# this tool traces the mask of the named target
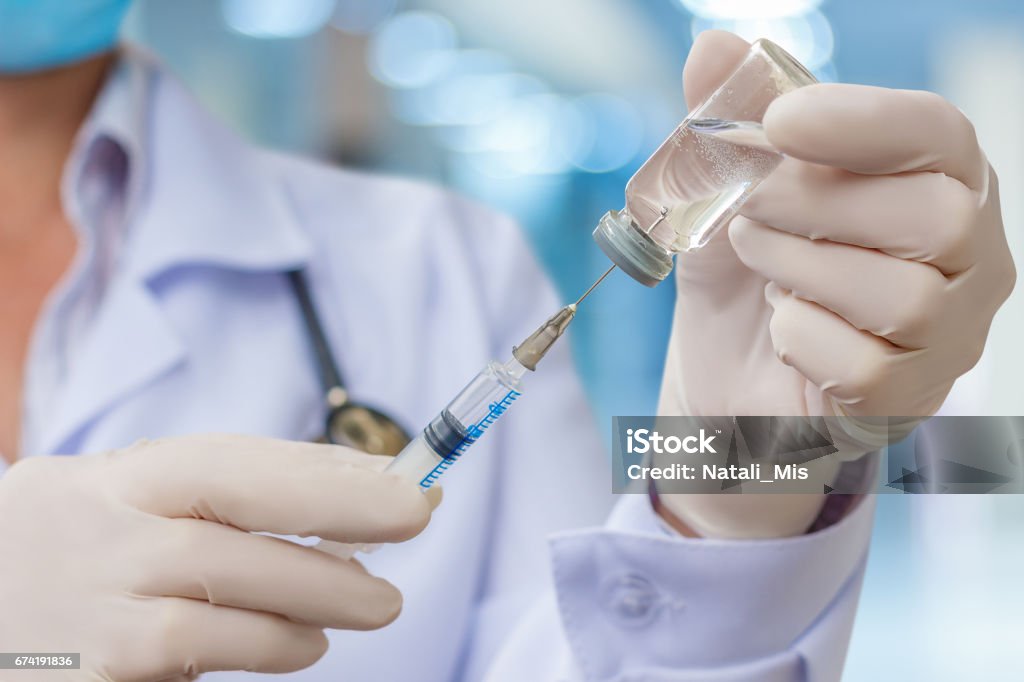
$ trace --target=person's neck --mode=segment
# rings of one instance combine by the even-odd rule
[[[0,249],[4,242],[21,241],[32,238],[35,227],[60,210],[60,178],[76,133],[89,111],[102,83],[113,56],[106,54],[73,65],[37,73],[21,75],[0,74],[0,207]]]

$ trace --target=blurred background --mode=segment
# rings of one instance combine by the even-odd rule
[[[248,137],[262,144],[368,170],[417,177],[453,188],[512,215],[524,226],[537,253],[566,299],[575,298],[608,264],[589,234],[605,210],[622,208],[625,181],[685,115],[679,75],[694,34],[711,27],[729,29],[749,39],[767,36],[790,51],[822,79],[938,91],[968,112],[1000,177],[1006,226],[1019,268],[1024,264],[1024,127],[1016,121],[1024,107],[1024,2],[1005,0],[492,0],[140,0],[128,21],[127,36],[162,56],[207,106]],[[1024,680],[1024,501],[1018,496],[913,496],[881,495],[875,539],[845,680]],[[650,290],[615,272],[581,314],[574,327],[574,350],[601,425],[613,414],[650,414],[655,408],[673,295],[670,283]],[[959,382],[944,411],[953,414],[1024,415],[1024,287],[1020,287],[996,320],[986,355],[975,370]]]

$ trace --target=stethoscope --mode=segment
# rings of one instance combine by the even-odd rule
[[[395,419],[372,407],[352,399],[343,382],[321,322],[314,306],[304,271],[296,270],[287,272],[288,280],[298,304],[314,353],[327,411],[324,434],[318,441],[351,447],[372,454],[396,456],[411,440],[405,430]]]

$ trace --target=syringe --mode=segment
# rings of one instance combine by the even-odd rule
[[[503,415],[521,394],[521,380],[527,370],[535,371],[539,362],[566,330],[576,314],[578,302],[562,308],[513,350],[511,359],[503,364],[497,361],[489,362],[423,430],[420,435],[401,451],[386,470],[416,482],[422,490],[427,490]]]
[[[425,428],[395,458],[385,470],[414,482],[425,492],[474,444],[481,438],[521,395],[521,380],[527,370],[533,371],[558,339],[562,336],[575,316],[578,306],[609,273],[610,268],[575,302],[560,309],[512,351],[513,358],[504,363],[493,361],[487,364]],[[355,551],[370,552],[377,546],[345,544],[321,540],[317,548],[348,559]]]
[[[520,380],[528,369],[514,358],[505,363],[489,362],[469,383],[396,457],[386,470],[418,483],[422,490],[427,490],[502,416],[520,395]]]

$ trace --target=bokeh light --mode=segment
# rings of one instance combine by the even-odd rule
[[[696,15],[714,19],[738,19],[775,18],[801,14],[815,9],[821,4],[821,0],[680,0],[683,6],[689,11]]]
[[[574,101],[574,115],[565,135],[560,142],[560,147],[574,166],[582,170],[594,173],[608,172],[623,167],[636,157],[644,137],[643,122],[635,107],[622,97],[599,93],[581,96]]]
[[[704,16],[695,16],[692,22],[692,33],[694,37],[705,30],[716,29],[729,31],[751,41],[761,38],[766,38],[778,44],[788,51],[799,61],[812,70],[823,66],[831,59],[834,46],[834,37],[830,24],[821,12],[815,10],[802,15],[766,18],[712,18]]]
[[[290,0],[286,3],[279,0],[221,0],[221,9],[226,25],[234,31],[255,38],[299,38],[313,34],[323,28],[329,21],[335,8],[335,0]]]
[[[374,76],[387,85],[400,88],[413,88],[428,85],[447,71],[455,61],[456,51],[456,33],[451,23],[442,16],[428,12],[404,12],[389,19],[375,32],[369,55],[371,69]]]
[[[512,177],[522,175],[539,175],[563,173],[570,169],[568,161],[559,152],[558,141],[566,129],[568,104],[563,97],[549,93],[540,93],[517,98],[502,110],[500,114],[488,123],[470,129],[466,132],[471,146],[480,159],[487,159],[488,173],[497,177]]]

